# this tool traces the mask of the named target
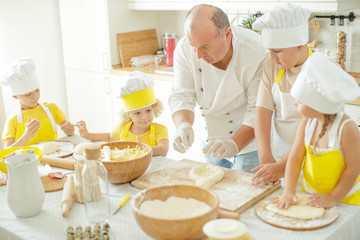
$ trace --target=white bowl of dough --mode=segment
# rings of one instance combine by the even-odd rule
[[[205,223],[217,217],[219,208],[219,201],[217,196],[213,192],[201,187],[190,185],[167,185],[147,189],[142,191],[135,196],[131,203],[133,212],[136,220],[141,229],[151,237],[155,239],[198,239],[204,236],[202,232],[202,228]]]

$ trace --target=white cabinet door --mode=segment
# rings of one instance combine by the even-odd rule
[[[72,123],[75,123],[81,120],[87,121],[86,122],[89,132],[110,132],[112,128],[112,107],[110,89],[110,82],[108,78],[108,74],[73,70],[66,70],[66,83],[69,114],[69,118]]]
[[[61,26],[65,67],[71,69],[108,72],[110,65],[109,29],[108,21],[107,1],[105,0],[60,0],[59,2]]]

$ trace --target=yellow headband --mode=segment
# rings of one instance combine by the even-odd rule
[[[129,111],[138,109],[156,103],[156,100],[154,92],[153,87],[152,87],[142,90],[123,96],[122,99],[124,106],[125,111]]]

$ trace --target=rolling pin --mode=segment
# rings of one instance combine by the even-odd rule
[[[75,194],[75,188],[73,180],[73,176],[69,176],[68,175],[67,180],[64,185],[61,201],[62,215],[65,219],[69,214],[69,212],[73,204],[74,192]]]
[[[64,158],[60,158],[47,155],[43,155],[41,161],[41,163],[45,165],[45,164],[49,164],[51,166],[57,167],[61,168],[74,170],[74,160],[72,159]]]
[[[230,218],[238,220],[240,219],[240,214],[236,213],[237,212],[232,212],[227,210],[219,209],[217,218]]]

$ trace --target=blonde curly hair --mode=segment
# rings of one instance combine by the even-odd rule
[[[156,103],[155,103],[152,105],[151,105],[153,109],[155,118],[160,117],[164,109],[163,104],[159,99],[156,99]],[[133,111],[127,111],[127,112],[122,109],[121,112],[121,122],[122,124],[127,122],[131,121],[130,115],[131,114],[129,113]]]

